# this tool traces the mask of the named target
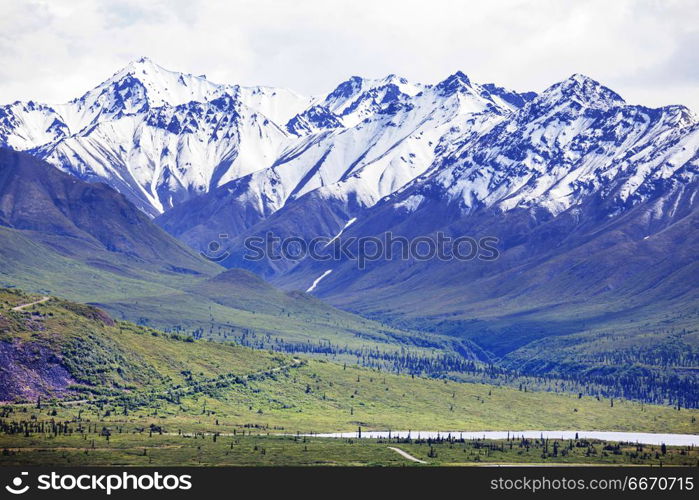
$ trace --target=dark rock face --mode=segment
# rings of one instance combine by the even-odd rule
[[[336,115],[323,106],[313,106],[304,112],[294,117],[287,123],[286,127],[289,132],[298,135],[309,133],[322,130],[330,130],[342,127],[342,123]]]
[[[63,395],[68,391],[68,387],[76,382],[64,365],[61,358],[45,346],[31,342],[11,342],[1,341],[0,346],[0,401],[27,400],[31,401],[43,396]]]

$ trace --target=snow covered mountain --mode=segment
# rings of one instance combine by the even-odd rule
[[[165,228],[193,246],[201,248],[221,233],[237,236],[273,231],[282,235],[332,236],[353,216],[403,187],[426,172],[440,158],[452,150],[455,138],[483,134],[535,96],[531,93],[519,94],[492,86],[483,86],[473,83],[460,71],[435,85],[410,84],[407,80],[392,75],[382,80],[364,80],[354,76],[326,96],[315,100],[316,104],[290,121],[286,129],[300,136],[298,140],[283,152],[271,167],[260,170],[224,185],[199,198],[166,213],[157,220]],[[270,270],[253,267],[257,271],[268,275]],[[228,265],[247,265],[235,259]],[[243,245],[241,241],[230,241],[234,247]]]
[[[146,58],[131,63],[94,89],[67,104],[55,105],[17,102],[0,108],[0,144],[19,150],[28,151],[85,180],[105,182],[129,197],[139,208],[154,216],[178,203],[227,181],[270,165],[289,144],[290,135],[284,128],[284,123],[309,106],[310,100],[287,90],[214,84],[203,77],[167,71]]]
[[[539,94],[510,91],[492,84],[476,84],[460,71],[436,84],[416,83],[392,74],[376,80],[353,76],[325,95],[305,97],[284,89],[215,84],[202,77],[168,71],[146,58],[135,61],[81,97],[63,105],[18,102],[0,107],[0,145],[30,152],[83,179],[105,182],[126,195],[163,227],[196,248],[203,249],[222,232],[230,235],[234,255],[227,265],[243,265],[269,276],[289,271],[291,263],[252,265],[240,260],[243,237],[272,230],[280,235],[334,236],[352,219],[364,220],[374,207],[392,206],[396,215],[408,219],[430,199],[463,216],[485,209],[505,212],[522,208],[542,210],[554,217],[594,196],[614,197],[619,213],[628,205],[642,202],[670,183],[686,183],[695,176],[698,143],[697,117],[681,105],[655,109],[627,105],[620,96],[589,78],[577,74]]]
[[[288,290],[304,290],[342,308],[402,326],[447,334],[473,342],[503,364],[532,374],[577,373],[589,369],[616,378],[612,365],[634,368],[621,376],[653,378],[651,365],[663,376],[669,358],[681,373],[696,354],[699,293],[699,176],[699,118],[679,104],[655,109],[626,103],[618,94],[586,76],[575,74],[537,94],[512,91],[493,84],[478,84],[459,71],[436,84],[414,83],[395,75],[374,79],[353,76],[326,94],[306,97],[284,89],[215,84],[202,77],[167,71],[145,58],[132,63],[83,96],[61,106],[22,101],[0,107],[0,145],[29,152],[82,179],[107,183],[133,201],[161,227],[199,251],[210,251],[213,240],[223,245],[214,255],[226,267],[243,267]],[[271,232],[280,237],[379,238],[389,232],[408,239],[436,235],[497,238],[498,259],[377,259],[360,270],[356,261],[345,257],[328,261],[281,259],[246,260],[245,239]],[[348,250],[359,254],[356,241]]]
[[[699,121],[686,107],[670,106],[658,109],[627,105],[619,95],[583,75],[574,75],[568,79],[551,87],[487,133],[475,139],[466,138],[443,161],[444,167],[422,186],[422,190],[438,189],[446,200],[459,202],[465,212],[483,206],[507,211],[516,207],[541,206],[555,216],[593,194],[607,197],[615,195],[620,203],[646,200],[659,182],[666,179],[687,180],[694,176],[699,146]]]
[[[421,174],[435,158],[437,147],[445,134],[459,127],[474,127],[463,119],[471,115],[479,127],[518,107],[533,95],[521,95],[490,85],[474,85],[461,72],[436,85],[416,84],[394,75],[379,80],[352,77],[324,96],[304,97],[285,89],[215,84],[202,77],[165,70],[147,58],[134,61],[89,92],[69,103],[57,105],[18,102],[0,107],[0,145],[32,153],[85,180],[103,181],[120,191],[151,216],[157,216],[180,203],[256,172],[261,173],[243,182],[250,187],[244,197],[261,214],[273,213],[289,201],[324,186],[330,195],[347,200],[356,197],[360,206],[370,205]]]
[[[613,351],[626,342],[636,349],[655,349],[664,336],[677,331],[669,327],[661,335],[639,338],[633,336],[659,331],[662,325],[691,324],[699,295],[697,244],[699,223],[699,120],[682,105],[655,109],[628,105],[615,93],[588,78],[576,75],[554,85],[484,132],[453,137],[450,151],[437,160],[425,174],[356,215],[341,234],[347,239],[370,236],[382,239],[387,232],[410,239],[441,232],[450,238],[496,236],[499,256],[496,260],[380,259],[360,270],[354,260],[315,261],[308,259],[286,268],[270,263],[272,282],[289,289],[306,289],[338,306],[368,315],[477,340],[486,350],[512,359],[513,366],[547,370],[554,366],[543,343],[556,336],[571,334],[563,344],[567,356],[561,363],[575,365],[582,350]],[[539,342],[538,350],[517,351],[532,342]],[[348,249],[358,255],[356,243]]]
[[[335,229],[347,241],[364,236],[383,240],[386,233],[412,240],[442,233],[448,237],[497,237],[498,259],[378,259],[360,269],[355,259],[306,260],[284,267],[279,261],[257,266],[273,283],[289,289],[304,289],[337,306],[397,324],[436,331],[471,340],[512,367],[531,373],[578,373],[596,363],[601,373],[631,359],[651,360],[656,353],[676,348],[678,353],[692,352],[696,340],[699,297],[699,197],[699,120],[682,105],[654,109],[626,104],[617,94],[585,76],[574,75],[548,89],[483,130],[452,134],[445,153],[438,156],[424,174],[367,208],[343,215]],[[313,220],[325,205],[307,195],[257,225],[285,229],[296,219]],[[347,248],[355,255],[361,254],[356,241]]]

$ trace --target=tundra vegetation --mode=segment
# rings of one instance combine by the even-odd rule
[[[675,405],[656,405],[638,401],[535,387],[524,379],[515,387],[494,376],[492,384],[462,382],[413,373],[399,374],[380,366],[370,367],[247,347],[234,342],[215,342],[113,319],[101,309],[54,298],[17,310],[18,306],[43,299],[17,290],[1,290],[0,295],[0,381],[2,405],[0,409],[0,462],[5,464],[208,465],[359,464],[412,465],[388,447],[397,446],[429,464],[535,463],[697,464],[697,450],[691,447],[654,446],[582,440],[524,440],[515,436],[501,441],[462,440],[448,430],[584,429],[647,432],[697,433],[699,411]],[[326,439],[303,434],[340,431],[348,432],[361,430],[444,430],[441,439]]]

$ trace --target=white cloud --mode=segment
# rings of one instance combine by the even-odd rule
[[[291,1],[129,0],[0,0],[0,103],[24,98],[57,103],[80,95],[135,58],[145,55],[167,68],[205,75],[217,82],[285,86],[306,94],[327,91],[349,75],[381,76],[394,72],[419,81],[435,82],[460,69],[479,82],[491,81],[520,90],[539,90],[578,71],[609,85],[630,102],[651,105],[684,103],[699,111],[699,58],[697,54],[699,3],[692,0],[658,1],[644,0],[511,0],[472,2],[441,0],[333,0]]]

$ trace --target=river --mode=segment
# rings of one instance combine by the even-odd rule
[[[456,439],[472,440],[477,439],[505,439],[509,437],[517,439],[525,438],[530,439],[538,439],[542,438],[566,440],[575,439],[577,433],[578,439],[601,440],[605,441],[639,443],[653,445],[665,444],[669,446],[699,446],[699,435],[689,434],[676,434],[625,432],[599,431],[547,431],[528,430],[524,431],[404,431],[361,431],[361,438],[410,438],[415,439],[440,438],[445,439],[450,436]],[[358,431],[352,432],[317,434],[312,435],[317,437],[338,438],[358,438]]]

